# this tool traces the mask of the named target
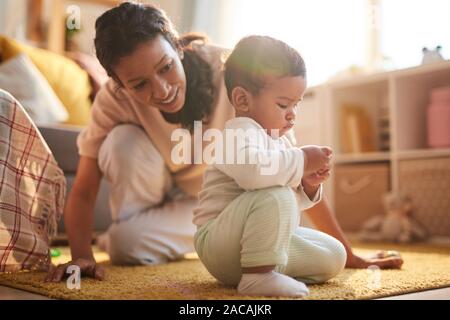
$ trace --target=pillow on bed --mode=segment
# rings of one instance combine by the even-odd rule
[[[47,81],[26,55],[22,54],[1,64],[0,65],[0,88],[9,92],[19,101],[36,124],[51,124],[63,122],[68,119],[68,114],[64,106],[50,86]]]

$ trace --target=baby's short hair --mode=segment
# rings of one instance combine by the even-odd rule
[[[299,52],[282,41],[266,36],[260,36],[254,35],[243,38],[239,41],[227,59],[224,66],[224,78],[228,96],[231,101],[231,92],[235,87],[240,86],[248,90],[253,94],[258,94],[259,90],[264,87],[265,83],[264,78],[268,76],[286,77],[287,76],[301,76],[306,79],[306,69],[304,61]]]

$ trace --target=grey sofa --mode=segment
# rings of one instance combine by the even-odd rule
[[[77,137],[82,128],[73,126],[39,126],[38,128],[49,146],[57,162],[64,172],[67,182],[67,192],[66,199],[72,187],[76,173],[79,157],[76,142]],[[95,207],[94,222],[94,232],[100,232],[106,230],[111,223],[111,216],[108,202],[109,192],[108,185],[104,179],[102,179]],[[58,229],[58,233],[64,233],[64,216],[59,223]]]

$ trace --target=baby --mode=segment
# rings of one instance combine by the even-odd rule
[[[306,70],[303,60],[298,52],[284,43],[269,37],[251,36],[241,40],[226,61],[224,75],[228,96],[236,112],[236,117],[226,123],[224,132],[223,154],[226,161],[217,161],[206,169],[198,206],[194,211],[194,222],[197,226],[195,241],[196,250],[202,262],[211,274],[222,283],[237,286],[238,293],[243,295],[305,297],[309,292],[304,282],[315,283],[325,281],[334,276],[343,269],[346,257],[342,244],[325,234],[315,230],[298,227],[300,210],[309,209],[322,199],[322,182],[329,177],[331,149],[327,147],[309,146],[301,148],[296,147],[291,130],[295,122],[297,105],[302,101],[306,86]]]

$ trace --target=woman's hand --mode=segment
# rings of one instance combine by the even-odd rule
[[[346,264],[346,268],[367,268],[370,266],[375,265],[382,269],[400,269],[404,261],[399,253],[391,255],[390,256],[389,251],[378,251],[377,253],[371,256],[367,257],[361,257],[354,254],[353,253],[348,255]]]
[[[44,282],[58,282],[65,278],[64,277],[68,275],[66,272],[68,267],[72,265],[77,265],[80,269],[81,275],[91,277],[98,280],[103,280],[105,276],[105,272],[104,268],[96,263],[95,260],[85,259],[81,258],[74,260],[67,263],[63,264],[57,266],[51,265],[47,275]]]
[[[81,156],[77,170],[77,174],[71,191],[68,196],[64,213],[64,220],[65,228],[69,241],[71,254],[74,260],[64,264],[56,266],[51,266],[45,279],[48,282],[59,282],[67,275],[67,268],[72,265],[79,267],[81,275],[91,277],[100,280],[104,278],[104,269],[100,266],[96,264],[93,254],[91,245],[94,216],[94,208],[102,176],[101,170],[98,165],[97,159]]]

